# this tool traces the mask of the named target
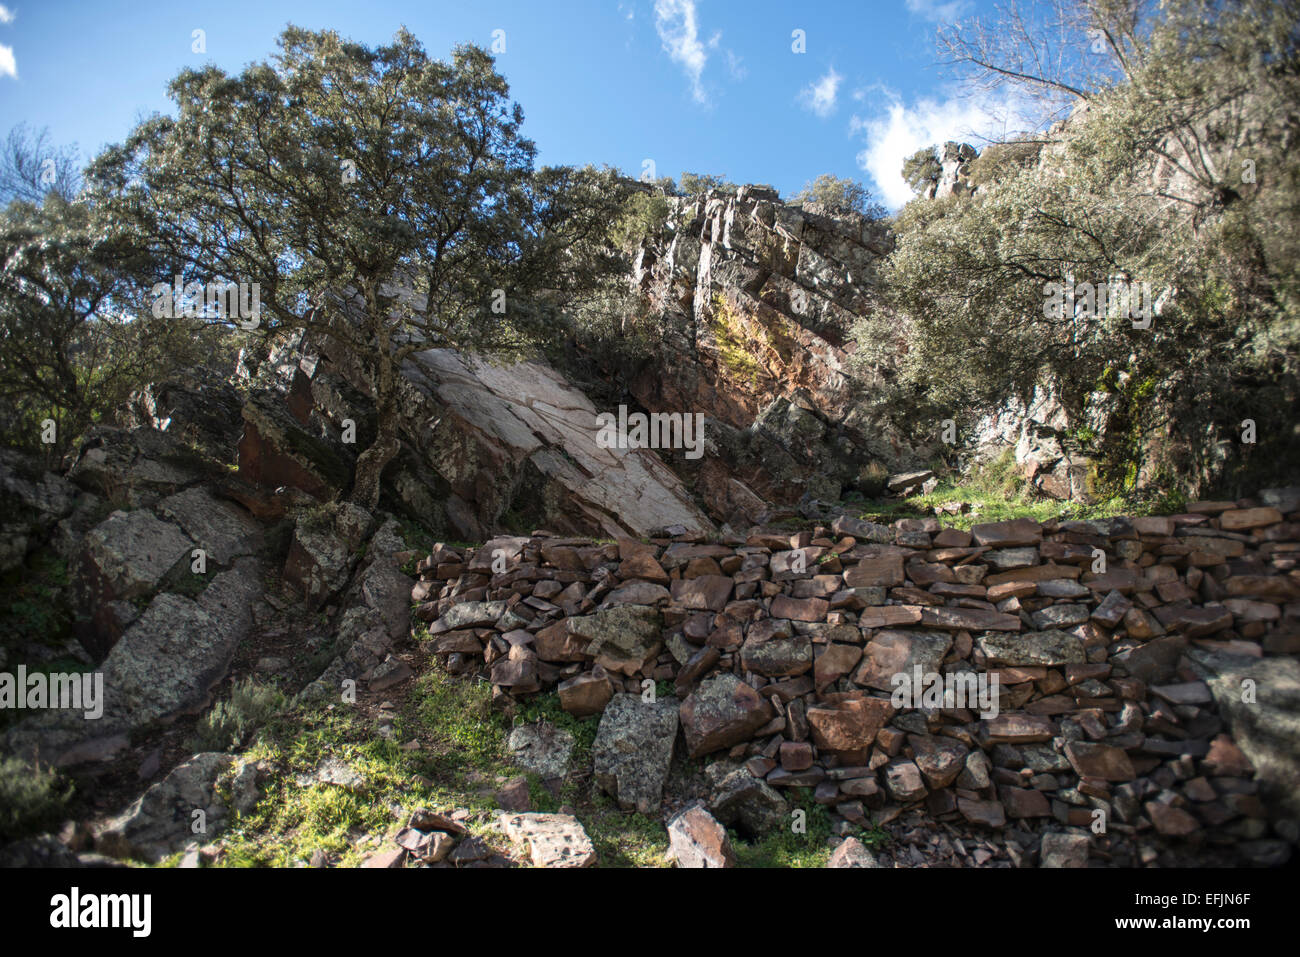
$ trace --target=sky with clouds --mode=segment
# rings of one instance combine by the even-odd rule
[[[384,43],[403,24],[437,57],[460,42],[497,46],[497,64],[525,112],[525,131],[538,144],[541,163],[607,163],[638,177],[646,171],[676,177],[684,170],[773,185],[788,196],[822,172],[861,180],[890,208],[911,198],[899,172],[903,159],[922,146],[957,138],[977,145],[1007,131],[1005,116],[1016,105],[1001,96],[973,95],[937,65],[933,35],[938,24],[989,11],[991,0],[816,0],[802,4],[765,0],[484,0],[473,3],[312,0],[227,0],[193,3],[170,0],[5,0],[0,6],[0,134],[19,123],[49,128],[53,143],[77,145],[84,158],[121,139],[142,116],[170,109],[165,86],[180,69],[211,63],[231,72],[274,53],[276,36],[286,24],[332,29],[366,44]]]

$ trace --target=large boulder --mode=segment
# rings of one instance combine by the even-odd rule
[[[170,380],[149,385],[130,396],[124,418],[132,425],[141,425],[166,432],[198,448],[207,456],[223,463],[233,463],[240,433],[242,401],[238,390],[220,375],[209,369],[199,368],[190,371],[185,380]]]
[[[633,675],[640,671],[657,656],[662,647],[662,618],[656,607],[639,605],[621,605],[597,611],[593,615],[571,617],[567,621],[567,628],[570,635],[587,641],[585,653],[608,670]]]
[[[748,740],[773,718],[772,706],[751,687],[732,674],[724,673],[703,681],[681,705],[680,716],[689,755],[695,758]]]
[[[195,841],[206,843],[226,822],[228,811],[217,793],[216,780],[233,763],[231,756],[213,752],[197,754],[172,770],[163,780],[152,786],[123,813],[105,823],[96,836],[96,850],[117,857],[129,857],[155,862]]]
[[[597,784],[616,798],[623,808],[651,815],[658,812],[665,780],[668,773],[678,726],[678,701],[671,697],[645,702],[639,695],[618,694],[605,707],[593,748],[594,774]]]
[[[173,494],[213,474],[214,463],[186,445],[180,437],[150,428],[121,429],[95,426],[87,432],[67,476],[69,480],[86,490],[102,496],[117,507],[139,508],[152,505],[165,495]]]
[[[282,395],[272,390],[258,390],[249,393],[242,410],[244,430],[238,446],[239,475],[247,482],[272,488],[287,486],[298,489],[320,500],[336,499],[351,483],[355,460],[333,436],[324,436],[310,429],[294,417]]]
[[[169,576],[190,562],[195,543],[175,524],[158,518],[146,510],[116,511],[91,531],[84,540],[74,570],[73,589],[80,613],[76,626],[78,640],[93,657],[100,658],[107,654],[121,636],[120,617],[115,611],[114,604],[152,596]]]
[[[262,595],[263,567],[253,558],[240,558],[230,570],[217,573],[196,600],[167,592],[158,594],[113,647],[98,669],[102,676],[102,714],[88,721],[81,712],[48,711],[23,721],[4,735],[5,750],[39,757],[52,764],[70,764],[107,757],[126,744],[126,735],[168,720],[180,714],[197,713],[210,703],[212,690],[226,674],[236,649],[252,628],[252,606]]]
[[[215,498],[203,487],[193,487],[163,499],[156,507],[158,513],[176,523],[206,554],[208,561],[226,567],[237,557],[253,554],[262,543],[262,528],[246,510],[232,503]]]

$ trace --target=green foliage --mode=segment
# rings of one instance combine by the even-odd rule
[[[6,443],[41,455],[52,467],[92,423],[109,422],[134,390],[225,352],[219,336],[203,330],[197,321],[181,319],[155,319],[145,308],[128,274],[148,259],[136,245],[111,229],[103,213],[84,201],[68,201],[55,190],[38,205],[18,200],[0,213],[0,429]],[[42,422],[55,422],[55,442],[43,442]]]
[[[725,180],[725,177],[721,176],[684,172],[679,176],[680,191],[687,196],[705,193],[715,190],[719,190],[735,193],[737,185]]]
[[[794,198],[796,202],[814,202],[837,214],[857,213],[872,219],[881,219],[885,214],[883,207],[873,201],[871,192],[866,186],[854,180],[837,177],[832,174],[822,174],[804,186]]]
[[[931,145],[921,149],[905,159],[902,169],[903,178],[914,192],[921,194],[938,182],[942,172],[941,164],[935,147]]]
[[[976,188],[998,183],[1008,176],[1029,166],[1037,160],[1042,148],[1042,143],[1022,140],[1014,140],[1003,143],[994,143],[987,145],[969,165],[969,179],[972,186]]]
[[[637,191],[629,196],[619,217],[614,225],[611,236],[618,248],[629,254],[634,252],[643,242],[657,240],[667,225],[670,209],[668,200],[663,195]]]
[[[786,793],[792,810],[803,810],[805,827],[803,833],[796,833],[788,824],[776,831],[763,835],[756,841],[747,842],[733,832],[731,837],[738,864],[743,867],[824,868],[832,852],[828,842],[832,834],[829,811],[826,806],[816,803],[809,788],[795,788]],[[869,847],[881,844],[887,838],[883,831],[856,829],[850,836],[856,837]]]
[[[0,759],[0,843],[49,830],[59,824],[73,791],[72,785],[65,785],[54,770],[40,767],[32,767],[17,757]]]
[[[0,581],[0,647],[16,649],[29,642],[38,641],[54,644],[70,635],[72,620],[66,592],[69,582],[66,562],[51,550],[41,549],[31,554],[25,564],[5,574]]]
[[[216,703],[196,726],[192,746],[199,751],[224,751],[236,749],[246,742],[251,733],[284,710],[287,702],[285,696],[276,689],[258,683],[251,678],[236,681],[232,686],[229,698]]]
[[[1071,422],[1094,422],[1099,481],[1104,494],[1131,493],[1134,483],[1163,481],[1206,492],[1215,487],[1230,495],[1287,478],[1300,468],[1300,445],[1292,428],[1300,408],[1300,177],[1285,145],[1300,133],[1300,120],[1285,106],[1300,97],[1296,50],[1277,13],[1257,1],[1218,9],[1212,18],[1199,0],[1167,4],[1137,43],[1127,79],[1100,87],[1066,128],[1046,163],[1030,163],[1032,144],[1007,144],[976,165],[984,187],[972,198],[911,202],[896,219],[898,242],[883,274],[890,307],[857,325],[864,357],[891,346],[897,386],[967,420],[1016,399],[1026,403],[1042,384],[1057,394]],[[1149,329],[1135,328],[1124,315],[1071,311],[1058,318],[1045,309],[1050,283],[1102,283],[1124,278],[1146,286],[1150,300],[1170,291]],[[1240,441],[1245,419],[1258,423],[1257,445]],[[1112,383],[1104,403],[1092,393],[1104,376]],[[1242,181],[1247,158],[1257,172],[1255,184]],[[1168,178],[1151,188],[1158,164]]]
[[[88,172],[91,199],[130,244],[151,254],[133,275],[142,285],[178,274],[184,281],[257,281],[261,290],[261,331],[307,330],[372,374],[379,434],[357,460],[353,499],[373,508],[383,467],[397,454],[398,371],[405,357],[432,346],[521,352],[553,331],[555,315],[622,266],[606,239],[621,193],[612,170],[534,167],[536,148],[521,132],[523,115],[487,50],[458,46],[448,61],[432,59],[409,31],[400,30],[390,44],[372,48],[345,40],[333,31],[314,32],[290,26],[279,36],[279,55],[230,76],[214,66],[184,70],[170,83],[175,115],[154,115],[98,158]],[[347,309],[350,321],[337,322],[337,309],[310,309],[320,303]]]

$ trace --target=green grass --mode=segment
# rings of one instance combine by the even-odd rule
[[[824,868],[833,852],[827,843],[832,833],[829,813],[826,807],[814,802],[810,788],[791,788],[786,796],[792,809],[802,809],[805,813],[803,833],[797,833],[789,827],[772,832],[753,842],[746,842],[733,832],[731,838],[738,866],[752,868]],[[869,847],[877,846],[888,840],[885,832],[877,828],[868,830],[858,828],[850,834]]]
[[[266,717],[244,757],[270,769],[260,780],[261,799],[249,813],[235,814],[219,840],[225,851],[218,861],[220,866],[298,866],[322,849],[336,865],[355,866],[381,846],[365,838],[389,841],[415,806],[446,811],[462,807],[472,812],[466,826],[493,846],[505,851],[506,840],[494,826],[497,788],[503,780],[520,775],[505,749],[511,721],[491,708],[491,689],[487,683],[455,677],[434,669],[421,676],[393,719],[393,738],[380,737],[364,716],[347,707],[290,706]],[[574,736],[573,772],[559,793],[553,795],[534,774],[526,774],[533,810],[554,813],[567,805],[583,825],[603,867],[670,867],[666,827],[658,817],[624,812],[590,780],[589,770],[598,717],[576,718],[562,710],[553,692],[524,702],[512,723],[548,721]],[[787,796],[807,813],[806,834],[778,832],[751,843],[732,837],[740,867],[822,867],[829,857],[830,824],[827,809],[812,801],[809,789],[798,789]],[[341,762],[361,775],[362,784],[352,788],[315,781],[312,775],[326,758]],[[864,843],[880,843],[883,833],[859,832]],[[416,739],[418,750],[404,750],[400,743]],[[221,782],[220,791],[229,802],[229,780]],[[181,855],[176,853],[163,864],[176,865]]]
[[[246,758],[267,762],[274,770],[262,784],[263,794],[250,813],[237,816],[221,838],[226,851],[220,861],[223,866],[291,866],[309,859],[316,849],[324,850],[340,866],[354,866],[379,847],[372,844],[357,846],[358,839],[368,836],[389,838],[401,827],[410,811],[421,806],[445,810],[461,806],[479,812],[467,823],[471,830],[499,845],[500,841],[486,825],[493,801],[471,793],[460,779],[437,781],[427,775],[431,768],[426,754],[404,751],[398,744],[412,733],[400,717],[395,721],[395,739],[381,738],[352,712],[337,708],[330,710],[308,710],[282,716],[264,728]],[[362,783],[353,789],[308,778],[326,758],[341,761],[361,775]]]
[[[597,853],[597,864],[602,867],[669,867],[673,863],[667,859],[668,843],[667,831],[662,822],[642,814],[621,812],[612,800],[603,795],[596,795],[591,806],[578,815]]]
[[[1008,449],[1000,458],[988,463],[959,482],[943,478],[932,493],[892,499],[879,499],[855,502],[853,511],[861,518],[885,524],[904,518],[937,517],[942,525],[965,530],[976,524],[1026,518],[1042,522],[1049,520],[1084,520],[1123,515],[1136,516],[1180,510],[1183,503],[1176,498],[1148,499],[1135,496],[1107,498],[1092,504],[1065,502],[1045,496],[1017,473],[1012,450]],[[934,507],[954,502],[965,502],[972,506],[971,511],[957,515],[945,514],[935,516]]]

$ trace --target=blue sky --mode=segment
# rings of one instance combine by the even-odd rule
[[[525,132],[538,144],[541,163],[608,163],[639,177],[649,159],[660,176],[688,171],[723,175],[735,182],[769,182],[787,196],[824,171],[862,180],[890,207],[908,198],[897,172],[903,157],[926,143],[998,133],[999,100],[969,95],[936,65],[933,38],[937,22],[986,11],[990,0],[830,0],[802,3],[730,0],[505,0],[390,2],[383,0],[271,0],[186,3],[169,0],[4,0],[0,10],[0,134],[20,122],[48,128],[55,144],[76,144],[85,158],[123,137],[141,116],[170,109],[165,85],[181,68],[211,62],[230,72],[274,53],[276,35],[289,22],[308,28],[330,28],[367,45],[386,42],[402,24],[412,31],[432,55],[442,57],[459,41],[498,47],[497,64],[525,112]],[[794,53],[796,29],[803,31],[805,52]],[[205,52],[194,52],[195,30],[201,30]]]

